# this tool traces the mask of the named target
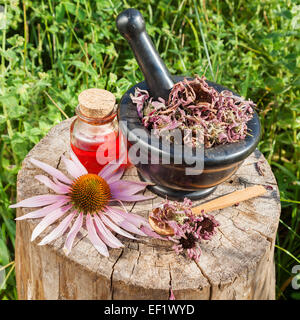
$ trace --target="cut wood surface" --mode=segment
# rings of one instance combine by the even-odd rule
[[[269,190],[262,196],[242,202],[238,205],[211,212],[221,224],[212,240],[201,242],[202,255],[199,262],[192,261],[181,255],[176,255],[168,241],[142,239],[135,241],[120,237],[126,248],[111,249],[109,258],[101,256],[87,238],[86,231],[82,229],[69,256],[65,256],[62,249],[65,236],[45,246],[38,246],[40,238],[31,243],[31,234],[40,219],[17,221],[16,250],[16,273],[19,299],[168,299],[171,286],[176,299],[275,299],[275,280],[273,256],[275,239],[280,215],[280,207],[279,194],[275,179],[268,164],[260,152],[257,150],[248,157],[232,178],[218,187],[215,192],[205,199],[194,202],[194,206],[228,193],[255,185],[272,186],[273,190]],[[66,172],[60,157],[69,153],[69,129],[72,119],[69,119],[52,128],[48,135],[33,148],[25,159],[18,175],[17,188],[17,200],[20,201],[34,195],[49,193],[49,189],[33,178],[42,171],[29,163],[29,157],[34,157]],[[125,205],[129,210],[147,218],[150,211],[162,201],[159,196],[154,199]],[[137,170],[133,167],[126,171],[123,179],[138,180]],[[30,212],[32,209],[22,208],[17,210],[17,217]],[[255,163],[262,161],[263,175],[258,174]],[[40,236],[43,237],[56,226],[51,226]],[[152,194],[147,189],[144,194]]]

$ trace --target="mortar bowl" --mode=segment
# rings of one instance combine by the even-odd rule
[[[131,146],[138,143],[142,160],[137,162],[132,161],[129,151],[129,159],[133,162],[137,169],[140,177],[143,181],[151,182],[155,184],[147,187],[153,192],[158,195],[172,200],[176,200],[180,201],[187,197],[193,200],[204,198],[213,192],[219,184],[227,180],[234,174],[244,161],[255,149],[259,141],[261,132],[260,122],[257,113],[254,111],[253,118],[247,122],[248,134],[245,139],[238,142],[215,146],[211,148],[204,148],[202,155],[203,161],[203,169],[200,169],[198,173],[190,175],[185,173],[187,168],[193,168],[197,155],[193,152],[188,156],[182,157],[182,163],[178,164],[174,160],[179,155],[175,153],[174,145],[169,148],[164,148],[164,140],[157,138],[159,142],[153,144],[153,137],[148,129],[143,124],[137,113],[136,105],[131,102],[130,94],[134,94],[136,87],[145,90],[149,90],[145,81],[143,81],[130,88],[123,96],[120,101],[118,111],[119,125],[123,135],[127,138],[128,145]],[[208,85],[212,87],[219,92],[227,90],[238,96],[235,92],[225,87],[207,80]],[[174,83],[184,80],[184,76],[171,76]],[[168,156],[171,160],[169,164],[164,163],[163,156]]]

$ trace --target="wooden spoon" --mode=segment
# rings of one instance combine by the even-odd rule
[[[229,194],[220,197],[202,204],[196,207],[192,208],[192,213],[195,215],[200,215],[204,210],[204,213],[210,212],[216,210],[222,209],[252,198],[263,195],[267,191],[262,185],[255,185],[257,186],[250,187],[240,190],[235,191]],[[167,223],[163,223],[159,222],[156,218],[149,216],[149,223],[153,230],[157,233],[164,236],[170,236],[174,235],[174,230]]]

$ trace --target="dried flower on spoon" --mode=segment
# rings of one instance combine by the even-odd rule
[[[216,228],[219,224],[212,215],[203,214],[199,216],[195,216],[192,211],[192,201],[187,198],[186,197],[182,203],[174,201],[174,202],[167,200],[161,205],[152,211],[150,222],[153,221],[152,229],[153,227],[155,231],[156,225],[159,229],[161,235],[161,230],[165,230],[169,240],[175,242],[173,248],[177,254],[186,251],[188,257],[195,260],[199,260],[201,253],[200,244],[201,240],[210,240],[216,232]],[[171,236],[170,234],[170,230],[172,230]]]
[[[247,123],[253,116],[253,108],[255,105],[252,101],[233,95],[231,91],[225,90],[220,93],[208,85],[204,76],[200,78],[197,74],[193,80],[184,80],[175,84],[172,89],[167,102],[159,97],[157,102],[152,99],[147,91],[136,88],[135,95],[131,95],[132,102],[136,104],[138,114],[142,120],[144,126],[150,130],[154,129],[155,134],[162,135],[165,131],[178,128],[189,134],[184,135],[183,142],[195,147],[203,143],[207,149],[216,145],[236,142],[244,139],[248,133]]]
[[[192,208],[192,201],[186,198],[182,203],[176,202],[171,202],[167,200],[158,207],[153,209],[152,213],[149,217],[149,222],[151,227],[157,234],[162,235],[173,241],[176,243],[173,247],[177,253],[184,251],[186,248],[189,257],[197,259],[199,258],[201,253],[199,243],[201,239],[209,241],[216,231],[216,227],[220,225],[212,216],[204,213],[225,208],[234,205],[238,205],[240,202],[264,195],[269,188],[261,185],[256,185],[243,189],[237,190],[233,192],[214,199]]]

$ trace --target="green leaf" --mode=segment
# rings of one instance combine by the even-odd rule
[[[282,10],[282,11],[278,13],[278,15],[283,17],[287,19],[292,19],[293,17],[292,13],[288,10]]]
[[[55,10],[56,14],[55,17],[57,22],[60,23],[62,22],[65,14],[65,5],[64,7],[63,3],[58,3],[60,4],[56,5]]]
[[[5,116],[0,114],[0,125],[6,122],[6,120]]]
[[[18,99],[14,96],[12,95],[8,95],[0,97],[0,102],[5,106],[7,110],[7,114],[9,118],[14,119],[19,118],[23,116],[27,113],[27,108],[23,107],[24,106],[19,105]]]
[[[58,31],[59,33],[59,29],[57,25],[52,25],[49,29],[49,31],[53,34],[57,33]]]
[[[39,127],[41,131],[42,134],[44,134],[48,132],[52,126],[52,125],[43,121],[39,121]]]
[[[28,110],[24,107],[19,105],[16,105],[15,108],[10,108],[8,114],[9,118],[14,119],[18,119],[26,114]]]
[[[37,127],[32,127],[29,123],[24,121],[24,127],[25,133],[28,139],[34,143],[34,144],[38,143],[42,134],[42,131]]]
[[[14,50],[10,49],[4,51],[1,49],[0,48],[0,52],[3,57],[5,57],[5,59],[10,60],[10,59],[13,60],[18,60],[17,56]]]
[[[85,13],[79,6],[78,9],[76,4],[68,2],[64,2],[65,7],[69,13],[70,12],[73,15],[77,17],[79,21],[83,21],[85,18]]]
[[[105,48],[105,53],[111,57],[117,57],[118,55],[118,54],[112,42]]]
[[[291,295],[292,298],[296,300],[300,300],[300,292],[292,292]]]
[[[117,79],[117,75],[113,73],[110,73],[109,76],[108,82],[108,86],[110,90],[116,86]]]
[[[12,138],[12,139],[11,143],[13,152],[17,155],[22,159],[25,158],[26,155],[29,150],[30,147],[28,141],[21,133],[17,132],[15,132]]]
[[[67,11],[72,14],[75,15],[76,11],[76,5],[74,3],[68,2],[63,2],[64,5]]]
[[[289,177],[294,181],[298,180],[297,179],[296,177],[292,172],[282,165],[278,163],[274,162],[272,162],[272,166],[273,165],[279,168],[285,175]]]
[[[2,7],[2,10],[0,12],[0,30],[2,30],[6,29],[7,21],[6,15],[3,9],[3,5]]]
[[[97,76],[97,72],[89,65],[86,65],[88,64],[81,62],[83,61],[71,61],[71,63],[70,64],[75,66],[79,68],[81,70],[91,75],[92,76]]]
[[[280,78],[270,77],[266,79],[266,86],[272,90],[272,91],[276,93],[280,93],[284,88],[284,83],[282,79]]]
[[[0,98],[0,102],[7,108],[14,108],[17,104],[18,106],[18,100],[15,96],[11,95],[5,95],[1,97]]]
[[[4,241],[0,238],[0,269],[2,265],[3,266],[4,266],[8,264],[10,259],[9,255],[9,251]]]

